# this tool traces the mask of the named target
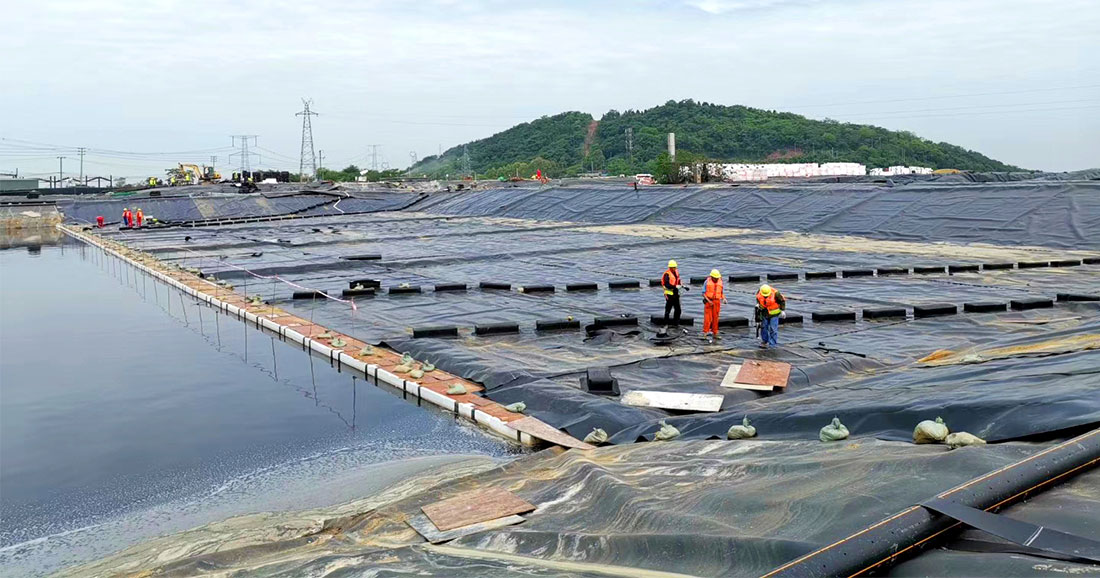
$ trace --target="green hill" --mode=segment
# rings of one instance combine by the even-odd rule
[[[872,126],[811,119],[795,114],[735,106],[725,106],[684,100],[640,111],[609,111],[597,123],[588,113],[568,112],[523,123],[492,136],[449,149],[440,156],[426,157],[410,169],[410,174],[438,177],[462,175],[467,165],[463,153],[467,152],[469,169],[481,177],[528,176],[540,167],[552,177],[572,175],[589,170],[602,170],[611,174],[664,173],[667,168],[666,141],[668,132],[676,133],[678,161],[703,159],[732,162],[859,162],[871,167],[906,165],[979,171],[1017,171],[1022,170],[949,143],[935,143],[905,131],[894,131]],[[633,150],[627,148],[626,129],[633,129]]]

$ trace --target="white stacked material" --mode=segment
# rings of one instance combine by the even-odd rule
[[[858,163],[842,162],[835,162],[831,163],[824,163],[820,165],[820,176],[862,176],[867,175],[867,170],[866,166]]]
[[[902,166],[893,166],[885,168],[872,168],[869,175],[876,176],[893,176],[900,175],[923,174],[932,174],[933,169],[926,167]]]
[[[729,182],[762,181],[777,177],[790,178],[828,176],[867,175],[867,169],[864,165],[857,163],[845,163],[840,162],[823,164],[811,163],[778,163],[756,164],[734,163],[708,163],[705,167],[706,174],[712,180],[720,180]],[[693,169],[689,167],[681,167],[681,175],[689,178],[693,173]]]

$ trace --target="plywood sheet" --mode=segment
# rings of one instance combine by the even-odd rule
[[[650,391],[631,391],[622,397],[622,404],[640,407],[650,407],[673,410],[700,412],[716,412],[720,410],[724,399],[724,395]]]
[[[446,531],[439,531],[425,514],[416,514],[407,519],[408,524],[429,542],[434,544],[489,530],[522,523],[526,519],[517,515],[511,515],[461,527]]]
[[[768,385],[746,384],[737,382],[737,378],[742,366],[741,364],[731,364],[728,369],[720,385],[727,388],[743,389],[759,391],[774,391],[774,386]]]
[[[517,430],[528,434],[539,439],[561,446],[569,448],[584,449],[592,449],[594,446],[577,439],[549,425],[534,417],[529,416],[508,423],[509,426]]]
[[[536,507],[520,498],[511,492],[500,488],[485,488],[462,493],[450,498],[420,508],[440,531],[446,531],[503,517],[533,511]]]
[[[767,361],[747,360],[744,361],[735,381],[742,384],[772,386],[782,388],[787,387],[791,367],[789,363]]]

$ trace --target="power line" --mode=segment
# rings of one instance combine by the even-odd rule
[[[311,117],[319,114],[311,111],[310,106],[313,100],[302,98],[303,111],[296,113],[296,116],[302,116],[302,130],[299,181],[304,181],[306,176],[307,158],[308,152],[308,165],[310,169],[310,177],[312,181],[316,178],[317,170],[317,160],[315,155],[311,123]]]
[[[239,138],[240,141],[240,151],[229,156],[231,162],[234,156],[238,157],[240,161],[240,173],[251,172],[251,156],[255,156],[259,157],[258,153],[254,153],[249,150],[249,140],[251,139],[253,144],[256,146],[258,135],[231,135],[232,141],[235,147]]]

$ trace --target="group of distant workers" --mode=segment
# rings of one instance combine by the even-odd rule
[[[125,226],[131,228],[138,228],[142,227],[145,219],[142,209],[138,208],[134,213],[128,208],[123,208],[122,221]]]
[[[786,301],[779,291],[767,284],[762,284],[755,296],[754,314],[759,330],[760,348],[777,347],[779,318],[785,317]],[[703,327],[703,334],[709,343],[722,339],[719,335],[719,317],[721,305],[728,302],[724,294],[724,285],[721,273],[718,269],[713,269],[703,285],[704,322]],[[664,325],[668,328],[671,314],[673,324],[679,327],[681,315],[680,293],[689,290],[682,282],[676,260],[670,260],[661,280],[665,298]]]

